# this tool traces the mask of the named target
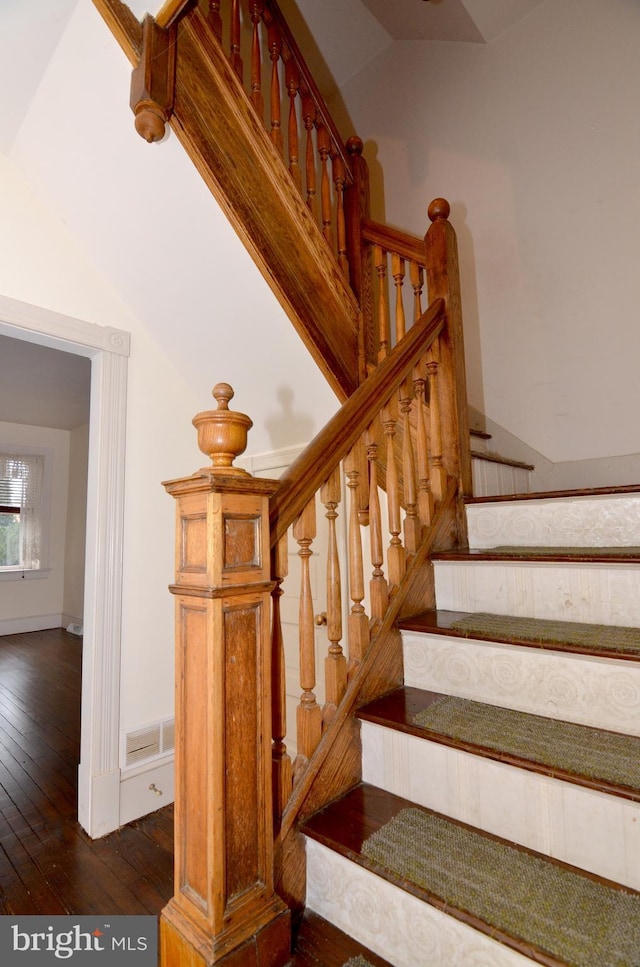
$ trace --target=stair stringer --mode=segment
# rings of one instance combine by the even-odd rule
[[[353,292],[270,139],[219,44],[214,39],[199,6],[193,6],[178,21],[175,85],[172,113],[169,123],[177,136],[339,399],[344,401],[358,385],[359,363],[358,352],[361,312]],[[132,18],[131,11],[119,0],[92,0],[133,65],[138,63],[141,49],[141,25]]]

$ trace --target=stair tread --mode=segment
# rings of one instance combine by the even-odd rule
[[[524,462],[505,457],[495,453],[477,451],[471,450],[471,456],[472,458],[515,468],[531,471],[535,470],[534,466]]]
[[[528,930],[541,912],[543,917],[553,913],[557,936],[565,938],[576,931],[565,912],[579,902],[583,891],[605,897],[612,911],[619,904],[624,905],[624,928],[637,935],[640,930],[640,893],[481,831],[372,786],[361,784],[311,818],[301,829],[305,834],[424,901],[516,950],[537,962],[552,966],[571,963],[561,951],[562,939],[557,947],[546,934],[543,942]],[[496,849],[493,867],[500,889],[490,892],[480,877],[474,899],[460,906],[439,886],[431,886],[428,844],[417,850],[414,868],[420,872],[410,877],[386,860],[384,866],[364,854],[363,849],[372,854],[371,843],[366,848],[364,843],[404,810],[409,810],[412,816],[421,814],[454,836],[472,837],[482,851]],[[513,889],[513,858],[524,872],[525,882],[539,884],[540,879],[562,875],[562,895],[550,902],[548,889],[528,896],[527,903],[528,916],[524,927],[517,932],[502,925],[488,922],[485,913],[487,897],[510,896]],[[476,880],[476,872],[470,861],[470,850],[461,861],[448,853],[443,876],[463,883]],[[598,967],[627,960],[608,961],[601,953],[596,953]],[[433,883],[439,882],[441,866],[433,876]],[[583,923],[586,931],[591,924],[588,916]],[[411,841],[419,847],[420,837]]]
[[[468,612],[431,610],[426,612],[405,618],[398,622],[398,627],[402,630],[421,633],[488,641],[499,643],[608,658],[615,658],[633,661],[640,661],[640,643],[635,645],[623,640],[628,637],[627,632],[636,632],[640,637],[640,629],[574,622],[491,614],[486,612],[475,615]],[[488,619],[486,627],[492,627],[491,632],[473,628],[473,623],[483,618]],[[518,631],[506,630],[506,625],[518,622]],[[611,640],[611,631],[619,633],[615,641]],[[458,626],[465,622],[469,625],[466,629]],[[598,637],[598,644],[592,643]],[[602,631],[610,633],[605,636]]]
[[[640,484],[631,484],[605,487],[532,492],[517,494],[469,497],[465,497],[465,504],[474,504],[540,500],[559,500],[580,497],[591,497],[613,495],[640,494]]]
[[[483,703],[405,686],[359,709],[357,714],[360,719],[471,753],[609,794],[640,802],[639,738],[574,723],[560,722],[534,714],[496,707]],[[415,718],[433,713],[431,724],[420,723]],[[447,702],[455,707],[448,716],[445,710]]]
[[[453,562],[488,561],[496,562],[503,561],[515,562],[524,561],[556,563],[561,562],[586,563],[640,563],[640,546],[603,547],[521,546],[510,545],[479,549],[456,550],[436,553],[432,555],[432,560]]]

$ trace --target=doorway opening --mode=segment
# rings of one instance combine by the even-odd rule
[[[129,333],[92,324],[0,296],[0,335],[88,359],[90,367],[90,391],[86,507],[86,529],[84,575],[84,608],[80,759],[78,771],[78,820],[89,835],[94,839],[118,828],[120,808],[119,728],[120,655],[126,389]]]

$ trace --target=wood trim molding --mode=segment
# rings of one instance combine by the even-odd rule
[[[124,331],[92,324],[15,300],[0,296],[0,332],[9,336],[89,357],[92,362],[91,402],[87,514],[85,616],[83,655],[81,758],[79,769],[79,821],[88,834],[96,839],[120,826],[119,711],[121,631],[122,565],[126,388],[130,336]]]

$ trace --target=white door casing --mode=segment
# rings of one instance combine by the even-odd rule
[[[125,431],[127,376],[130,336],[126,331],[96,325],[0,295],[0,334],[91,358],[91,398],[89,444],[85,581],[85,607],[82,684],[81,740],[78,790],[78,820],[89,835],[97,839],[120,826],[119,807],[120,774],[119,761],[120,678]]]

